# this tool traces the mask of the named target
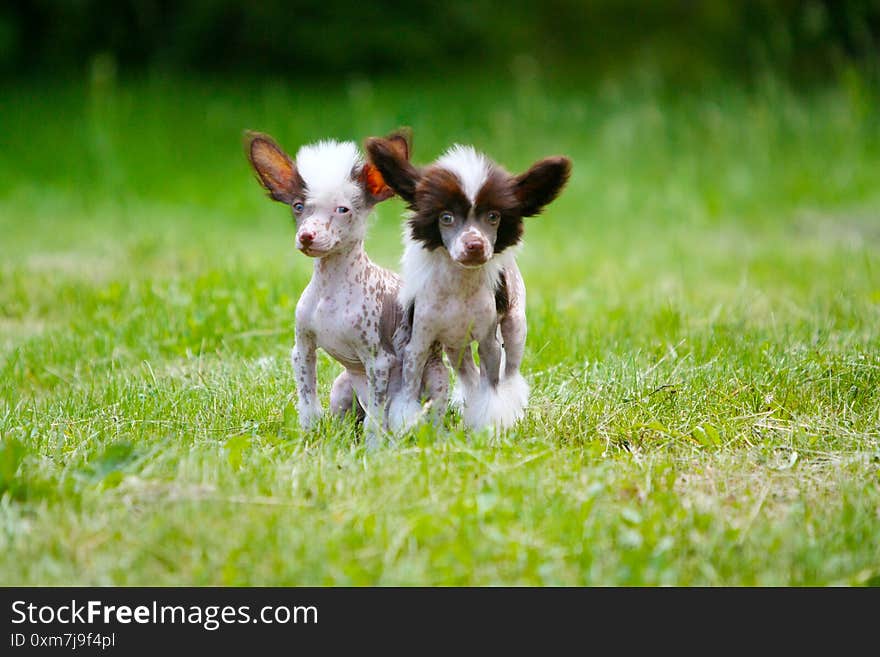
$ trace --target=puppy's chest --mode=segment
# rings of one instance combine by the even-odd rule
[[[363,354],[375,352],[379,346],[379,327],[381,312],[381,305],[378,297],[363,295],[359,285],[329,290],[317,288],[305,292],[297,309],[297,322],[300,327],[314,335],[317,345],[347,367],[357,369],[361,368]]]
[[[304,330],[312,334],[317,345],[349,369],[363,370],[363,354],[370,350],[369,345],[379,343],[378,311],[363,299],[356,301],[344,296],[320,296],[316,295],[297,308],[297,323]]]
[[[464,296],[455,294],[451,289],[449,294],[443,294],[433,297],[420,298],[416,301],[418,320],[429,323],[433,329],[436,339],[448,346],[461,346],[475,339],[479,340],[495,327],[497,316],[494,296],[487,290]]]

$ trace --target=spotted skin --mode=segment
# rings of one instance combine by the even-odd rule
[[[266,135],[251,134],[247,140],[248,157],[273,199],[281,199],[290,205],[297,227],[296,248],[314,259],[313,273],[296,306],[295,344],[290,355],[295,377],[300,427],[311,430],[323,414],[317,391],[316,349],[321,348],[345,368],[331,386],[330,411],[338,416],[353,410],[364,417],[367,444],[374,447],[386,432],[386,403],[389,392],[400,388],[401,353],[410,332],[399,304],[400,276],[372,262],[363,248],[367,219],[374,206],[394,193],[382,184],[381,174],[363,162],[353,143],[324,142],[302,148],[293,161]],[[445,408],[449,376],[438,351],[434,353],[424,375],[426,395]]]

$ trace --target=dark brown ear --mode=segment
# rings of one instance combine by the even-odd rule
[[[370,163],[378,172],[386,184],[406,201],[412,203],[415,197],[415,188],[422,174],[409,161],[411,142],[405,135],[397,131],[388,137],[382,138],[374,137],[366,140],[366,149]]]
[[[244,138],[246,154],[261,183],[272,199],[289,204],[302,195],[304,190],[304,184],[296,169],[296,165],[291,159],[275,142],[271,137],[262,133],[247,131]]]
[[[533,216],[540,213],[544,207],[554,200],[567,182],[571,171],[571,160],[565,157],[559,156],[542,159],[537,162],[527,171],[514,178],[514,192],[520,204],[520,214],[524,217]]]
[[[390,142],[391,147],[404,159],[410,161],[412,154],[413,132],[412,127],[402,126],[385,137],[386,140]]]

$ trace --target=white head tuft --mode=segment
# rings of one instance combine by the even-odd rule
[[[296,156],[297,171],[307,186],[309,198],[318,198],[344,190],[350,193],[356,193],[357,183],[352,177],[352,172],[362,166],[364,161],[355,142],[338,142],[334,140],[326,140],[301,147]]]
[[[490,160],[470,146],[464,146],[456,144],[437,160],[437,164],[453,172],[459,179],[462,186],[462,190],[471,202],[474,203],[478,192],[488,178],[492,165]]]

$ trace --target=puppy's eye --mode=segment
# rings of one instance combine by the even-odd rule
[[[445,212],[440,215],[439,220],[441,225],[448,226],[452,225],[454,222],[454,217],[450,212]]]
[[[350,212],[350,208],[343,206],[338,206],[335,210],[337,214],[346,214]]]
[[[500,220],[500,213],[496,211],[490,211],[487,215],[487,220],[490,225],[496,225]]]
[[[304,204],[300,202],[296,202],[298,203],[293,204],[293,209],[295,213],[299,214],[303,212],[304,208]]]

